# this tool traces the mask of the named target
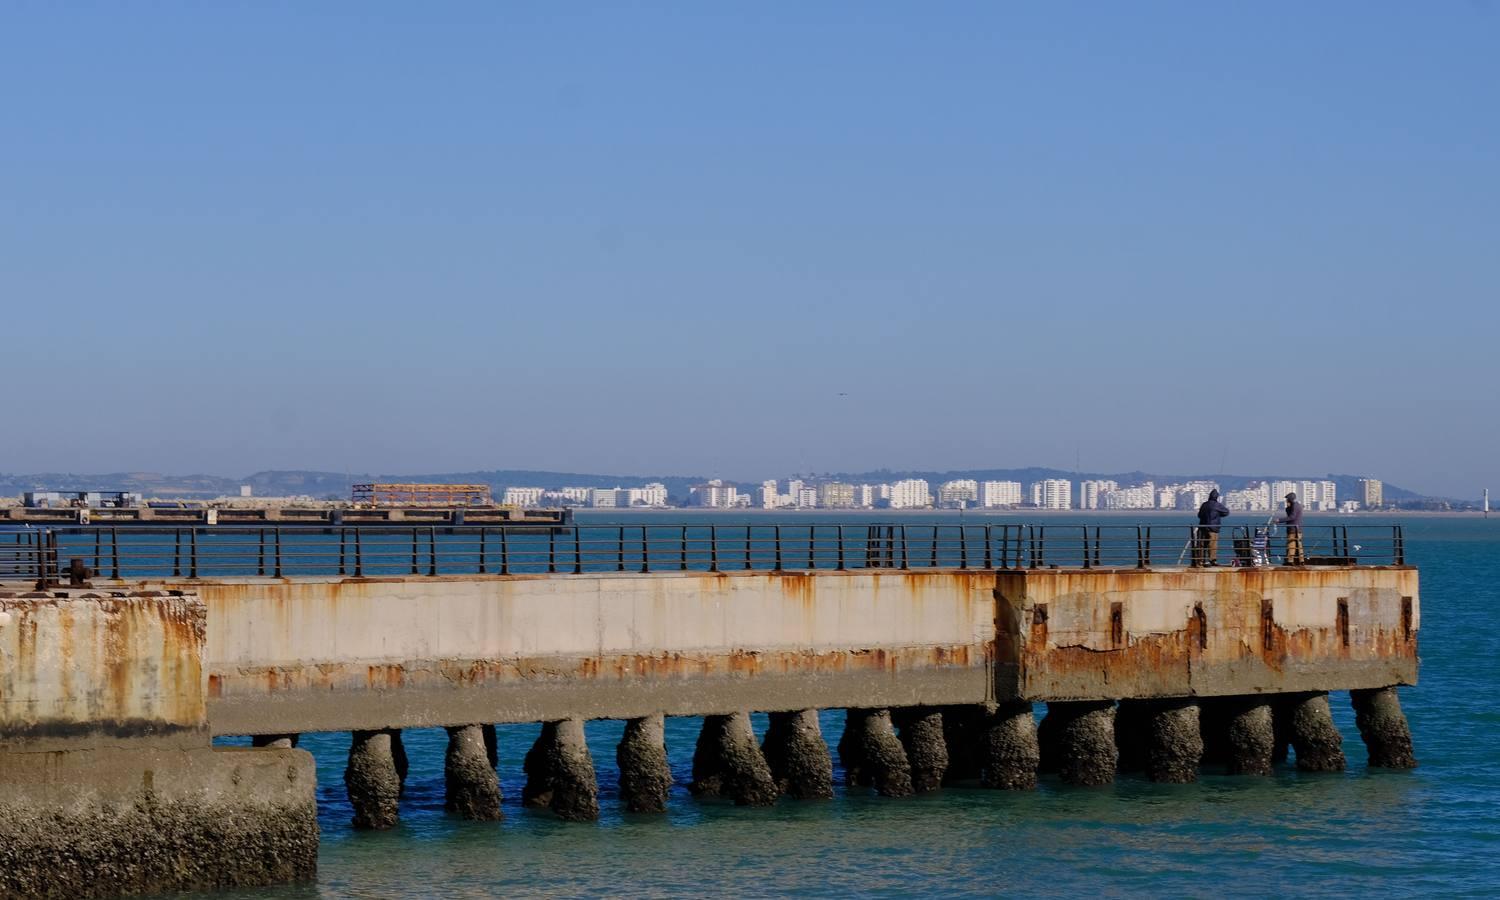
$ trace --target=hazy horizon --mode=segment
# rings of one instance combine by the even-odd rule
[[[1016,469],[1013,459],[1084,471],[1364,473],[1424,494],[1472,499],[1500,482],[1495,411],[1500,123],[1492,93],[1500,78],[1500,11],[1488,4],[1278,3],[1230,7],[1164,2],[1125,6],[810,4],[745,7],[442,5],[10,7],[0,11],[0,73],[11,86],[0,156],[0,274],[11,368],[0,472],[472,471],[679,472],[743,480],[749,472]]]

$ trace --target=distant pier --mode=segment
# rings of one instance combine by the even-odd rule
[[[1254,778],[1292,757],[1303,771],[1342,771],[1347,756],[1330,714],[1329,691],[1349,691],[1371,765],[1402,769],[1417,764],[1395,688],[1418,679],[1419,587],[1399,526],[1321,525],[1304,529],[1308,566],[1265,566],[1230,530],[1213,565],[1193,566],[1187,527],[1105,525],[854,526],[789,524],[509,527],[503,524],[349,524],[303,526],[53,527],[1,545],[0,645],[0,894],[76,895],[279,882],[312,877],[317,859],[313,758],[295,747],[302,732],[352,731],[346,781],[357,828],[385,829],[399,822],[405,728],[446,727],[447,810],[466,819],[500,819],[496,758],[525,758],[525,802],[575,821],[599,816],[596,765],[619,766],[622,805],[638,813],[664,810],[672,777],[665,763],[664,716],[703,716],[689,790],[751,807],[832,797],[833,751],[819,732],[817,710],[846,709],[847,724],[836,751],[848,780],[894,798],[961,784],[1027,791],[1045,774],[1081,787],[1111,782],[1124,771],[1167,782],[1194,781],[1205,764]],[[593,760],[582,738],[586,719],[627,720],[616,760]],[[494,724],[544,722],[532,748],[496,745]],[[212,749],[212,735],[254,735],[255,749]],[[771,713],[770,730],[756,738],[750,712]]]

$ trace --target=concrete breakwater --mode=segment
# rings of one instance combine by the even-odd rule
[[[314,860],[284,828],[286,814],[314,829],[310,759],[294,747],[299,732],[353,731],[346,781],[357,827],[384,828],[398,822],[405,760],[401,728],[448,727],[447,809],[462,818],[494,819],[501,815],[496,756],[517,757],[523,748],[495,746],[493,723],[547,722],[526,756],[524,801],[575,821],[597,817],[596,763],[583,741],[583,722],[591,717],[628,720],[617,754],[623,806],[642,813],[664,809],[672,777],[664,762],[663,716],[703,716],[689,790],[749,806],[832,795],[833,758],[814,711],[845,708],[848,725],[836,751],[848,780],[892,798],[964,783],[1024,791],[1046,772],[1077,785],[1101,784],[1133,770],[1159,781],[1192,781],[1204,764],[1255,777],[1293,753],[1299,769],[1343,769],[1346,757],[1329,715],[1327,692],[1350,690],[1373,765],[1413,766],[1412,742],[1392,686],[1415,683],[1420,612],[1416,571],[1406,566],[1296,569],[891,570],[366,578],[190,579],[96,585],[92,591],[9,597],[0,633],[5,665],[0,697],[6,758],[42,749],[25,741],[85,739],[40,723],[83,722],[92,743],[155,740],[165,727],[122,729],[119,722],[189,723],[173,733],[204,760],[244,760],[235,787],[253,780],[263,758],[297,791],[198,792],[198,800],[263,811],[257,836],[280,849],[266,857],[299,861],[272,873],[247,864],[235,878],[241,883],[308,877]],[[124,648],[118,641],[76,642],[79,621],[46,612],[59,603],[122,619],[120,603],[166,616],[203,615],[198,638],[130,644],[100,669],[63,644]],[[118,803],[136,803],[175,761],[124,765]],[[255,734],[258,750],[211,751],[207,734]],[[54,655],[24,656],[27,634],[53,633]],[[758,738],[749,727],[749,711],[772,712],[769,730]],[[30,658],[74,661],[29,677]],[[162,665],[181,645],[195,664]],[[10,892],[44,894],[34,882],[17,882]],[[69,778],[86,786],[94,777],[78,769]]]

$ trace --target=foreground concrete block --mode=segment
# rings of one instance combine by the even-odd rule
[[[761,748],[773,777],[784,795],[796,799],[829,799],[833,797],[833,766],[830,752],[822,736],[817,710],[810,709],[794,712],[774,712],[770,714],[770,724]]]
[[[0,595],[0,893],[3,897],[97,897],[272,884],[312,878],[316,873],[318,840],[313,759],[307,752],[288,748],[211,748],[208,728],[203,654],[207,610],[198,598],[187,594],[60,592]]]

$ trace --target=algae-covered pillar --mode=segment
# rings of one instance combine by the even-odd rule
[[[313,878],[316,872],[318,839],[313,758],[305,751],[288,747],[213,748],[208,727],[204,662],[206,608],[197,596],[185,592],[69,593],[0,593],[0,726],[0,897],[91,897],[265,885]]]

